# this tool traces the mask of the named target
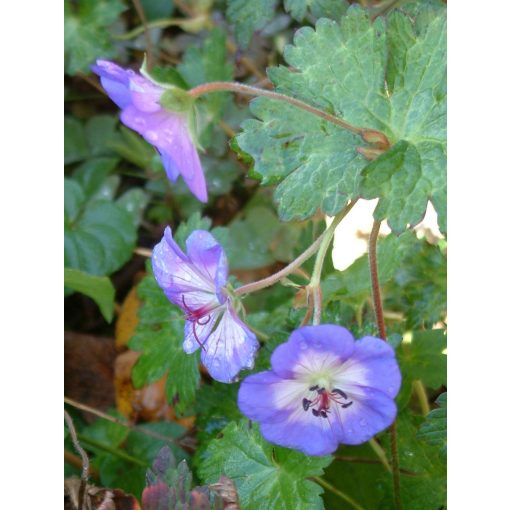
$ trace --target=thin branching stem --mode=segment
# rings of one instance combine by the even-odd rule
[[[319,117],[327,121],[337,125],[355,134],[362,136],[366,129],[354,126],[342,119],[336,116],[314,107],[302,101],[287,95],[251,86],[236,82],[212,82],[203,84],[189,90],[188,93],[191,97],[197,98],[207,93],[214,92],[228,91],[246,95],[257,96],[262,96],[285,102]]]
[[[381,223],[380,221],[375,220],[373,226],[369,239],[368,253],[370,274],[372,291],[372,298],[377,325],[380,338],[386,341],[386,333],[384,321],[384,316],[377,264],[377,241]],[[393,483],[395,504],[396,510],[402,510],[402,505],[400,491],[400,477],[399,460],[397,436],[397,426],[396,419],[390,428],[390,438],[392,458]]]
[[[318,251],[325,242],[329,243],[333,237],[335,228],[355,204],[356,200],[353,200],[336,216],[331,224],[307,249],[292,262],[276,273],[265,278],[245,285],[235,289],[234,293],[239,296],[257,291],[275,284],[296,270],[314,254]]]
[[[88,482],[89,468],[89,460],[85,450],[81,447],[75,427],[72,419],[68,412],[64,409],[64,416],[71,438],[74,447],[81,458],[82,468],[80,485],[78,499],[78,510],[82,510],[83,506],[86,487]]]
[[[311,479],[320,485],[324,488],[342,499],[351,505],[353,509],[360,510],[364,510],[364,508],[349,496],[338,489],[322,478],[318,477],[312,477]]]

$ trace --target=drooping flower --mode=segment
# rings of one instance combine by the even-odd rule
[[[171,111],[163,107],[161,103],[162,95],[166,92],[164,88],[130,69],[124,69],[112,62],[99,59],[91,69],[100,77],[101,84],[110,97],[121,109],[121,121],[127,126],[140,134],[159,151],[168,178],[174,182],[180,174],[192,193],[203,202],[207,202],[207,193],[206,184],[200,160],[189,130],[187,118],[183,112]]]
[[[200,348],[202,362],[213,378],[221,382],[232,382],[242,368],[253,368],[254,358],[258,345],[256,337],[239,318],[235,309],[235,304],[227,289],[228,269],[227,259],[223,248],[209,232],[197,229],[191,233],[186,242],[186,255],[173,239],[171,229],[167,227],[162,240],[153,250],[152,262],[155,278],[169,300],[184,311],[186,320],[185,324],[183,348],[186,353],[191,353]]]
[[[367,336],[355,341],[349,330],[337,325],[303,326],[294,331],[286,342],[277,347],[271,357],[272,370],[248,376],[242,381],[238,396],[238,404],[241,411],[249,418],[260,423],[261,434],[269,441],[282,446],[300,450],[309,455],[324,455],[334,452],[340,444],[354,445],[363,443],[387,427],[394,421],[397,410],[394,400],[400,388],[401,376],[393,348],[381,339]]]

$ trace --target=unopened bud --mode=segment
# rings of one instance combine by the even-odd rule
[[[374,148],[368,147],[357,147],[357,151],[370,161],[374,160],[375,159],[385,152],[385,150],[381,149]]]
[[[367,142],[375,146],[376,148],[384,150],[390,148],[390,143],[388,139],[385,134],[379,131],[371,129],[364,129],[361,134],[362,138]]]

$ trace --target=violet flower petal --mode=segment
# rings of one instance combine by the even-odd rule
[[[334,452],[339,444],[361,444],[389,426],[396,417],[397,408],[393,399],[397,394],[402,380],[393,348],[382,340],[374,337],[365,337],[358,341],[354,341],[351,334],[344,328],[335,325],[303,326],[292,333],[287,342],[276,348],[271,359],[272,370],[247,377],[241,384],[238,397],[239,408],[247,417],[260,423],[261,434],[269,441],[279,445],[300,450],[309,455],[324,455]]]
[[[216,270],[222,263],[222,251],[218,251],[214,246],[207,249],[208,254],[204,255],[208,260],[211,275],[203,273],[193,263],[187,255],[185,255],[173,239],[171,229],[167,226],[163,239],[154,247],[152,261],[155,278],[169,300],[183,309],[187,314],[203,309],[212,309],[220,304],[217,298],[218,290],[215,284]]]
[[[335,421],[339,426],[333,426],[338,442],[342,444],[353,445],[361,444],[367,441],[376,434],[390,426],[396,418],[397,412],[397,407],[393,399],[383,392],[370,388],[360,389],[355,393],[349,392],[349,398],[353,401],[352,405],[345,409],[339,408],[335,408]]]
[[[126,70],[115,64],[115,63],[103,60],[97,60],[96,65],[92,65],[92,69],[100,78],[101,84],[110,97],[119,108],[126,108],[131,102],[131,94],[129,88],[129,81],[131,77],[135,76],[135,72],[131,70]]]
[[[240,370],[253,368],[255,354],[258,348],[258,342],[255,335],[248,328],[237,316],[235,312],[228,302],[222,318],[221,316],[215,330],[209,336],[206,343],[206,349],[202,351],[201,358],[209,373],[214,379],[221,382],[230,383],[235,379]]]
[[[156,147],[162,156],[162,161],[168,176],[171,180],[175,180],[176,174],[180,174],[194,195],[203,202],[207,202],[208,197],[206,183],[198,153],[192,141],[184,118],[181,114],[168,112],[164,110],[153,112],[142,112],[132,105],[125,108],[120,115],[123,123],[140,134],[150,143]]]
[[[341,372],[337,384],[343,388],[347,388],[356,391],[355,386],[369,387],[378,389],[392,398],[395,398],[400,389],[401,383],[401,375],[396,358],[394,350],[390,344],[378,338],[366,336],[362,338],[354,343],[354,350],[351,357],[342,365]]]
[[[271,357],[271,364],[274,372],[283,377],[292,377],[296,366],[298,367],[301,359],[307,359],[311,365],[308,369],[314,369],[312,357],[310,355],[313,351],[323,353],[324,351],[331,352],[331,360],[337,359],[342,360],[348,359],[352,354],[354,347],[354,339],[352,335],[346,328],[336,325],[323,324],[316,326],[307,326],[301,327],[292,332],[287,342],[280,345],[276,348]]]
[[[161,156],[164,167],[169,179],[174,182],[180,174],[192,193],[202,202],[207,202],[208,198],[205,178],[198,154],[189,131],[186,117],[182,114],[169,111],[162,107],[159,102],[164,89],[151,81],[131,70],[125,70],[111,61],[99,60],[91,68],[100,78],[103,87],[111,98],[121,109],[121,121],[126,125],[140,134],[150,143],[156,147]]]

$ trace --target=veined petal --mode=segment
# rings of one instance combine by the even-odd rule
[[[335,384],[346,391],[349,390],[356,391],[356,386],[376,388],[389,396],[393,398],[398,394],[401,383],[401,375],[395,355],[395,352],[391,345],[379,338],[366,336],[362,338],[354,343],[354,349],[352,355],[339,369],[336,373],[335,380]]]
[[[352,335],[347,329],[339,325],[324,325],[300,327],[291,334],[288,341],[276,348],[271,357],[271,363],[274,371],[279,375],[286,378],[299,377],[308,377],[308,374],[315,374],[323,370],[337,367],[343,360],[347,360],[354,350],[354,339]]]
[[[371,388],[364,388],[358,387],[355,392],[349,391],[349,397],[354,403],[347,408],[342,408],[338,405],[332,406],[332,414],[337,425],[334,428],[338,441],[343,444],[354,445],[364,443],[376,434],[389,427],[396,417],[397,412],[397,408],[393,399],[381,391]]]
[[[163,88],[154,84],[142,76],[138,75],[135,75],[131,77],[130,76],[129,85],[133,105],[139,110],[143,112],[156,112],[162,109],[161,105],[158,103],[163,92]]]
[[[217,321],[219,316],[222,312],[223,308],[219,307],[214,309],[211,313],[198,320],[185,322],[183,349],[188,354],[195,352],[198,348],[206,349],[205,345],[209,336]]]
[[[225,252],[222,247],[214,237],[208,232],[204,230],[196,230],[191,233],[186,242],[186,247],[188,256],[196,268],[209,279],[215,282],[217,295],[219,303],[224,303],[226,298],[222,292],[223,287],[226,285],[228,278],[228,264]]]
[[[258,342],[255,335],[248,328],[238,317],[228,301],[225,310],[218,322],[216,328],[209,336],[206,343],[206,349],[202,351],[202,361],[211,376],[218,381],[227,383],[232,382],[241,369],[249,369],[253,367],[255,354],[258,347]]]
[[[297,386],[295,381],[281,378],[272,371],[265,371],[247,377],[243,380],[238,393],[238,405],[242,413],[251,419],[255,421],[275,423],[287,419],[289,415],[300,403],[306,391],[306,386],[301,383]]]
[[[152,112],[142,111],[133,106],[128,106],[121,112],[121,119],[123,123],[140,134],[150,143],[156,147],[162,156],[162,160],[169,178],[173,180],[180,174],[194,195],[203,202],[207,202],[207,190],[205,178],[198,154],[188,130],[185,119],[182,115],[169,112],[163,109]]]
[[[100,78],[101,84],[109,96],[120,108],[124,108],[131,104],[131,94],[129,88],[129,79],[137,75],[134,71],[124,69],[112,62],[104,60],[97,60],[96,64],[91,67],[94,73],[96,73]]]
[[[338,440],[331,424],[328,420],[314,417],[311,413],[306,413],[302,410],[297,410],[294,415],[290,415],[286,420],[276,423],[272,423],[267,421],[260,423],[260,430],[265,439],[278,445],[299,450],[308,455],[319,456],[327,455],[334,452],[338,446]],[[298,413],[301,419],[295,419]]]
[[[171,302],[181,307],[186,313],[195,312],[201,309],[212,309],[220,304],[217,299],[217,291],[215,281],[197,269],[187,255],[185,255],[173,239],[171,229],[167,227],[163,239],[154,247],[152,261],[155,278]]]

